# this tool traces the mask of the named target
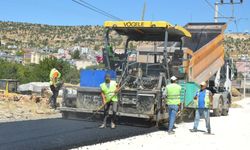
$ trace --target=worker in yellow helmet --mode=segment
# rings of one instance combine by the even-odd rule
[[[112,104],[112,111],[113,113],[111,119],[111,128],[115,128],[115,123],[117,108],[118,97],[116,93],[118,92],[118,85],[116,81],[112,80],[109,74],[106,74],[105,77],[105,82],[100,85],[101,90],[101,94],[102,98],[104,104],[106,104],[104,108],[104,117],[103,124],[98,128],[106,128],[107,123],[107,119],[109,115],[109,111],[111,107],[110,107]]]
[[[60,82],[61,74],[56,68],[52,68],[54,69],[51,69],[49,77],[50,77],[50,88],[53,94],[52,95],[50,98],[50,106],[55,109],[56,109],[56,100],[58,96],[59,91],[62,85],[62,82]],[[62,70],[62,65],[60,65],[59,64],[58,69]]]
[[[180,106],[180,100],[181,90],[181,86],[177,84],[177,78],[174,76],[172,76],[171,79],[171,84],[169,84],[167,85],[165,91],[166,89],[166,100],[168,107],[169,120],[168,133],[170,134],[174,134],[174,133],[173,129],[176,117],[176,115]]]
[[[195,99],[196,105],[197,103],[197,108],[195,114],[194,126],[193,129],[189,130],[192,132],[196,132],[199,130],[197,130],[199,122],[201,116],[204,115],[205,120],[206,124],[206,126],[208,134],[211,134],[210,117],[210,108],[212,104],[213,96],[212,98],[212,94],[207,88],[206,90],[207,85],[206,82],[201,82],[200,84],[201,88],[197,93],[194,99]]]

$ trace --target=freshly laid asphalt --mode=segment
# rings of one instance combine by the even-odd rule
[[[136,126],[125,124],[120,124],[114,129],[107,128],[103,129],[99,129],[100,121],[77,120],[73,120],[57,118],[55,119],[48,119],[25,121],[12,122],[4,123],[0,123],[0,150],[26,150],[33,149],[31,150],[50,149],[66,149],[73,148],[81,146],[95,144],[113,140],[117,140],[128,137],[144,134],[151,132],[157,131],[158,129],[154,127],[146,127]]]

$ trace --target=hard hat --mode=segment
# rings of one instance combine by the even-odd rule
[[[201,82],[200,85],[205,86],[206,86],[206,82]]]
[[[174,81],[178,79],[174,76],[173,75],[170,79]]]

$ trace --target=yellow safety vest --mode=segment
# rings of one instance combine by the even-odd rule
[[[57,69],[53,68],[50,73],[50,85],[52,85],[54,83],[52,82],[54,73],[58,72],[58,75],[56,83],[58,82],[60,77],[61,77],[61,74]]]
[[[108,88],[106,83],[105,82],[100,85],[101,89],[104,94],[106,98],[106,102],[109,102],[111,100],[115,102],[119,100],[118,99],[117,95],[113,95],[115,94],[116,87],[117,89],[117,85],[116,81],[112,81],[112,79],[109,84],[110,84],[109,88]]]
[[[175,83],[173,83],[166,86],[166,97],[167,95],[166,101],[168,105],[179,105],[180,103],[181,90],[181,86]]]

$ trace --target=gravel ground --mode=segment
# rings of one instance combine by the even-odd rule
[[[201,120],[199,127],[200,132],[192,133],[188,130],[193,127],[193,122],[177,124],[176,134],[172,135],[168,135],[166,131],[159,131],[147,134],[132,137],[120,140],[82,147],[75,149],[82,150],[116,150],[120,150],[137,149],[135,150],[144,149],[149,149],[160,148],[173,150],[178,149],[184,149],[201,150],[199,149],[208,150],[226,150],[234,150],[238,149],[245,150],[249,150],[250,144],[249,140],[250,138],[250,98],[245,98],[247,99],[235,102],[243,107],[238,108],[230,108],[229,116],[215,117],[211,117],[211,122],[212,134],[210,135],[205,134],[206,129],[204,119]]]

